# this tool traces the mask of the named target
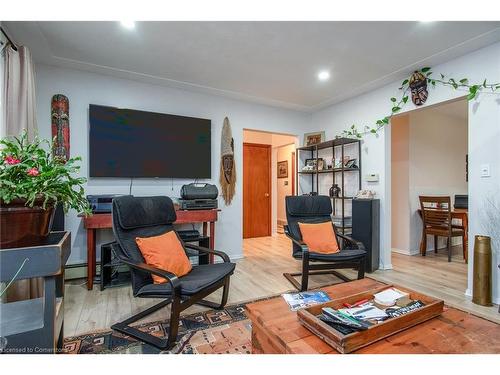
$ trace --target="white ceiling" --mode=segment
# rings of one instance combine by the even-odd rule
[[[416,68],[443,62],[500,40],[500,22],[210,22],[137,22],[135,30],[124,30],[117,21],[103,22],[3,22],[15,42],[29,46],[36,62],[79,69],[143,81],[211,93],[306,111],[313,111],[405,77]],[[330,69],[332,77],[328,82],[319,82],[316,77],[320,69]]]

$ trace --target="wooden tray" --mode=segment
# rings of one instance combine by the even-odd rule
[[[297,315],[300,322],[307,328],[331,346],[341,353],[350,353],[360,348],[404,330],[440,315],[443,312],[444,302],[439,300],[394,284],[381,287],[346,297],[332,300],[328,302],[297,311]],[[320,314],[323,307],[331,307],[335,309],[344,308],[343,303],[349,303],[351,304],[366,298],[372,299],[374,294],[391,287],[394,287],[402,291],[409,293],[412,300],[421,300],[425,305],[424,307],[396,318],[390,318],[383,322],[372,326],[364,331],[360,331],[345,335],[326,324],[316,316]]]

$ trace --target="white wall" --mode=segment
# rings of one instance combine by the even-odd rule
[[[409,173],[410,167],[409,163],[410,145],[410,132],[409,115],[402,115],[394,118],[391,124],[392,129],[391,136],[391,165],[392,169],[391,190],[391,205],[392,209],[391,222],[391,247],[393,251],[409,254],[410,245],[410,209],[409,188],[410,178]]]
[[[295,144],[291,144],[283,146],[277,148],[277,162],[286,161],[288,162],[288,177],[284,178],[276,178],[277,182],[277,222],[286,222],[286,218],[285,199],[286,196],[292,195],[292,164],[294,161],[292,158],[292,153],[295,152],[296,146]],[[277,174],[277,163],[272,167],[275,168]]]
[[[457,194],[467,194],[467,186],[465,166],[465,160],[467,152],[467,143],[468,125],[467,116],[462,116],[458,113],[450,112],[446,109],[466,111],[467,103],[464,99],[460,101],[417,110],[393,119],[391,133],[392,180],[391,184],[392,208],[392,248],[396,251],[412,255],[418,254],[421,240],[422,221],[417,211],[420,207],[419,195],[448,195],[452,198]],[[452,245],[461,245],[461,239],[456,237],[452,239]],[[427,249],[434,250],[434,242],[431,237]],[[440,238],[439,248],[446,246],[445,238]]]
[[[457,194],[467,194],[467,184],[465,167],[466,163],[468,126],[467,118],[461,118],[440,112],[441,106],[416,111],[409,114],[409,158],[410,162],[409,181],[410,224],[409,253],[418,254],[421,239],[422,221],[417,212],[420,207],[419,195],[449,195],[452,199]],[[462,242],[460,238],[452,238],[452,245],[458,245]],[[428,241],[428,250],[434,250],[434,242]],[[446,242],[443,237],[439,243],[438,248],[444,247]],[[467,101],[459,101],[466,107]]]
[[[488,211],[497,218],[500,214],[499,205],[495,211],[488,199],[498,196],[500,192],[500,114],[500,96],[491,94],[483,94],[476,100],[469,103],[469,142],[468,146],[469,162],[469,217],[470,229],[469,254],[473,253],[474,235],[483,234],[492,236],[494,252],[493,261],[493,297],[497,304],[500,300],[498,264],[500,260],[500,233],[491,226],[484,213]],[[361,125],[373,124],[374,120],[386,116],[390,107],[389,97],[399,95],[399,81],[373,91],[327,108],[313,114],[311,128],[316,129],[326,129],[326,139],[332,138],[353,123]],[[390,126],[380,132],[379,136],[367,136],[363,141],[363,173],[380,173],[380,183],[371,185],[363,180],[363,186],[376,191],[381,201],[381,268],[391,268],[391,224],[390,189],[391,173]],[[491,82],[500,82],[500,42],[440,65],[433,67],[435,74],[443,73],[459,79],[466,77],[472,82],[481,82],[486,78]],[[426,106],[467,95],[465,91],[456,91],[446,87],[439,86],[430,89]],[[481,178],[480,170],[481,164],[490,164],[491,177]],[[472,279],[473,261],[471,257],[468,266],[468,294],[472,289]],[[416,108],[411,103],[404,108],[405,112]]]
[[[216,228],[216,248],[227,252],[233,259],[242,256],[242,151],[243,127],[282,133],[302,134],[310,119],[309,114],[238,101],[225,98],[147,84],[74,70],[64,69],[37,64],[36,70],[38,123],[40,135],[44,138],[51,138],[50,121],[50,104],[52,95],[59,93],[66,95],[70,101],[71,156],[81,155],[83,159],[81,172],[83,176],[88,176],[88,107],[90,103],[212,119],[212,182],[218,184],[220,152],[220,135],[224,117],[228,116],[232,126],[235,149],[237,180],[236,194],[231,206],[226,207],[221,199],[218,206],[222,208]],[[178,197],[180,186],[192,180],[150,179],[134,180],[132,195],[166,195]],[[67,229],[72,232],[72,252],[69,262],[71,264],[86,262],[86,236],[81,219],[77,217],[75,211],[66,216]],[[87,194],[114,193],[128,194],[130,179],[90,179],[85,188]],[[98,233],[97,243],[112,240],[111,230]]]

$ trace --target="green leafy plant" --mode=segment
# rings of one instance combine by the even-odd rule
[[[78,164],[80,157],[70,159],[65,161],[53,156],[52,150],[53,144],[46,140],[41,140],[37,137],[30,142],[25,131],[19,137],[5,138],[0,141],[0,199],[5,205],[16,199],[26,200],[26,206],[32,207],[36,200],[42,199],[44,209],[48,204],[57,203],[62,203],[65,211],[72,209],[85,213],[90,213],[90,208],[85,196],[83,185],[87,180],[82,177],[76,177],[80,168]]]
[[[395,97],[390,97],[390,103],[391,109],[388,115],[380,119],[376,120],[374,125],[368,126],[364,126],[361,130],[354,123],[350,128],[343,130],[337,138],[343,137],[352,138],[361,138],[367,134],[376,134],[385,126],[389,124],[392,117],[400,112],[408,102],[409,98],[410,84],[409,79],[405,79],[402,83],[400,88],[401,94],[399,99]],[[500,83],[489,83],[486,78],[481,84],[470,84],[468,78],[457,79],[453,78],[449,78],[440,73],[440,78],[436,78],[430,77],[433,73],[430,67],[425,67],[417,71],[426,77],[427,84],[433,87],[440,84],[456,90],[460,89],[464,89],[468,91],[467,99],[470,101],[476,98],[482,91],[486,90],[493,93],[498,93],[500,90]]]

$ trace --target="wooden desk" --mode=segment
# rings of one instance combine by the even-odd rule
[[[458,310],[444,306],[445,310],[442,315],[360,349],[356,353],[455,353],[500,353],[500,325]],[[298,321],[296,312],[291,311],[282,296],[246,305],[247,313],[252,322],[252,352],[256,354],[264,353],[269,354],[339,354],[338,352],[307,329]],[[380,286],[385,284],[366,278],[364,279],[335,285],[321,289],[328,293],[332,299],[341,298]]]
[[[104,213],[102,214],[94,214],[90,216],[82,216],[84,227],[87,231],[87,260],[88,264],[87,279],[87,287],[90,291],[93,287],[94,278],[96,274],[96,231],[99,229],[112,229],[112,217],[110,213]],[[214,250],[215,242],[215,223],[218,218],[219,209],[212,209],[208,210],[176,210],[177,219],[173,224],[180,224],[203,223],[203,235],[206,236],[209,231],[209,248]],[[213,264],[213,254],[210,254],[209,262]]]
[[[457,219],[461,220],[461,225],[464,231],[465,249],[468,249],[468,209],[454,208],[451,212],[451,219]],[[421,242],[420,247],[420,251],[423,255],[425,252],[423,248],[423,243]],[[468,262],[468,256],[467,252],[464,252],[464,259]],[[421,219],[422,217],[422,213],[420,208],[417,211]],[[435,242],[435,249],[437,245]],[[423,237],[423,233],[422,234],[421,238]],[[422,227],[422,233],[423,229]]]

